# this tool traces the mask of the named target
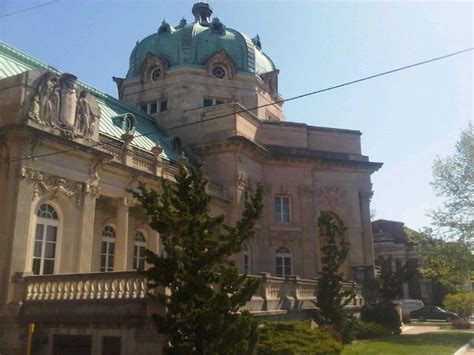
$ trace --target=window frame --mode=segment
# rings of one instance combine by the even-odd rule
[[[224,104],[230,102],[230,100],[222,98],[216,97],[212,97],[206,96],[204,97],[203,98],[203,108],[213,107],[216,106]],[[205,102],[207,100],[211,102],[211,105],[207,105],[206,107]]]
[[[275,251],[275,276],[284,278],[293,275],[293,262],[292,251],[288,247],[284,246],[279,246]],[[279,272],[279,267],[281,268],[281,272]],[[279,265],[279,260],[281,261],[280,266]],[[287,252],[283,252],[284,249]],[[289,272],[286,270],[289,269]]]
[[[53,204],[49,201],[44,201],[36,208],[34,228],[32,240],[31,265],[31,269],[34,275],[44,275],[57,274],[59,269],[60,243],[60,239],[62,224],[61,220],[62,220],[58,207]],[[46,261],[52,261],[52,265],[51,272],[45,272]],[[49,245],[53,245],[52,250],[53,257],[47,257],[46,253]],[[46,212],[51,213],[51,211],[55,214],[51,217],[40,216],[41,212]],[[54,240],[49,240],[49,230],[54,230]],[[41,239],[38,239],[39,226],[42,226]],[[40,210],[44,206],[48,206],[52,210],[42,211]],[[37,246],[39,242],[39,255],[36,255],[38,250]],[[38,266],[37,260],[39,260],[39,264]]]
[[[288,195],[279,194],[274,196],[273,213],[274,223],[283,225],[290,224],[292,220],[291,216],[292,212],[291,205],[291,197]],[[284,207],[282,201],[285,200],[288,202],[287,209],[288,210],[287,214],[284,213]],[[280,201],[280,207],[281,205],[279,212],[277,209],[277,202],[278,198]],[[283,219],[285,215],[287,215],[287,220]]]
[[[110,224],[106,224],[102,229],[101,237],[100,252],[100,257],[99,272],[113,272],[115,265],[115,257],[116,235],[116,229],[114,225]],[[109,228],[113,230],[113,236],[105,235],[106,228]],[[113,245],[113,250],[114,251],[110,252],[110,246]],[[106,244],[105,253],[103,247],[105,242],[105,246]],[[110,257],[112,261],[112,266],[110,266]],[[105,255],[105,264],[102,262]]]
[[[168,98],[161,98],[161,99],[144,102],[137,104],[137,108],[139,111],[149,115],[162,114],[163,114],[169,111],[169,102]],[[152,113],[152,110],[153,106],[154,107],[156,111]],[[163,110],[162,111],[163,105],[167,108]]]
[[[134,233],[133,256],[133,269],[136,270],[144,270],[145,268],[146,258],[145,254],[147,239],[146,235],[142,230],[138,230]],[[140,240],[137,240],[137,237],[141,237],[144,239]]]

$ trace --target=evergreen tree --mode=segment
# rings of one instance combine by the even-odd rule
[[[400,266],[400,268],[396,270],[393,270],[392,265],[392,256],[385,257],[379,256],[380,270],[380,280],[381,286],[379,292],[382,300],[390,302],[400,296],[400,291],[404,282],[405,282],[413,275],[409,271],[407,265]]]
[[[243,354],[251,352],[256,342],[256,324],[248,311],[239,312],[239,308],[247,303],[260,284],[257,279],[249,279],[246,274],[241,275],[231,256],[243,250],[244,242],[254,235],[254,225],[262,211],[262,190],[259,186],[255,193],[250,195],[241,219],[232,227],[224,224],[224,215],[210,216],[209,211],[210,196],[206,191],[206,181],[199,170],[192,168],[188,170],[182,166],[175,186],[164,181],[162,194],[147,188],[144,184],[140,184],[138,193],[134,193],[151,219],[150,227],[159,232],[165,255],[158,255],[148,249],[146,253],[150,268],[144,271],[148,279],[148,288],[168,289],[168,292],[158,292],[156,298],[166,309],[166,313],[153,315],[159,333],[165,335],[167,343],[164,348],[165,354]]]
[[[352,316],[345,310],[345,306],[351,302],[355,296],[353,288],[349,290],[343,290],[343,276],[341,268],[349,252],[350,244],[347,240],[344,235],[346,229],[341,221],[330,212],[322,211],[318,220],[320,235],[325,239],[322,248],[322,269],[319,274],[316,306],[319,308],[315,320],[321,326],[326,327],[330,327],[340,333],[343,342],[348,344],[352,339],[352,331],[354,320]]]

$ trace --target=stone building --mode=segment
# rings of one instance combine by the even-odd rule
[[[280,315],[312,307],[317,284],[314,279],[320,269],[320,243],[316,221],[320,210],[332,211],[345,223],[351,248],[343,273],[348,281],[362,281],[375,273],[370,215],[371,174],[382,166],[361,153],[360,131],[310,126],[286,121],[278,88],[278,69],[262,49],[261,41],[228,27],[214,16],[211,21],[212,9],[207,3],[193,5],[194,20],[188,24],[184,19],[176,26],[163,22],[157,32],[138,42],[131,52],[129,70],[124,78],[116,78],[119,99],[114,98],[5,44],[0,44],[0,208],[0,339],[0,354],[15,354],[23,352],[28,322],[36,325],[34,344],[39,353],[52,354],[81,349],[86,353],[156,353],[160,344],[148,315],[158,310],[146,298],[145,280],[135,270],[144,266],[144,248],[161,252],[159,235],[148,227],[146,215],[129,193],[141,181],[160,191],[162,179],[173,180],[179,164],[201,165],[208,177],[213,213],[224,213],[229,224],[239,219],[247,192],[260,182],[264,187],[264,213],[257,226],[256,237],[249,242],[244,253],[235,257],[242,270],[262,278],[261,287],[248,306],[255,314]],[[359,296],[354,307],[363,302]]]
[[[403,222],[380,219],[372,222],[372,226],[374,239],[374,250],[376,265],[378,257],[392,257],[392,269],[396,270],[406,265],[408,270],[413,276],[403,284],[399,294],[400,298],[409,299],[420,299],[427,305],[435,304],[440,305],[442,300],[439,285],[428,279],[424,278],[417,272],[417,268],[421,260],[414,247],[408,238],[405,227]]]

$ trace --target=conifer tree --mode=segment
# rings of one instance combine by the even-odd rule
[[[160,234],[164,253],[160,256],[147,249],[146,256],[150,267],[144,272],[148,279],[148,288],[168,289],[168,292],[157,292],[157,301],[166,307],[166,313],[152,315],[159,333],[165,335],[167,343],[163,349],[166,354],[243,354],[251,352],[256,342],[256,324],[248,311],[239,312],[239,308],[247,303],[260,284],[257,279],[249,279],[246,274],[241,275],[235,262],[231,260],[231,256],[243,250],[244,242],[254,235],[254,224],[261,214],[262,208],[262,189],[258,187],[255,193],[250,195],[240,220],[233,226],[224,225],[224,215],[211,216],[209,212],[210,196],[206,191],[206,182],[199,169],[181,167],[175,185],[163,181],[163,190],[161,194],[141,184],[135,196],[141,203],[151,220],[150,226]]]
[[[316,316],[316,321],[320,326],[329,327],[337,331],[341,336],[343,342],[348,344],[352,339],[352,331],[354,320],[352,316],[345,310],[345,306],[349,304],[355,296],[353,288],[349,290],[343,290],[343,276],[341,268],[349,252],[350,244],[347,240],[344,235],[346,229],[341,221],[330,212],[322,211],[318,220],[320,236],[324,238],[324,242],[321,248],[322,254],[322,269],[319,273],[317,297],[316,305],[319,309]]]

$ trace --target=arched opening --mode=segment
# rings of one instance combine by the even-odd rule
[[[100,272],[106,272],[113,271],[114,266],[115,244],[115,239],[116,233],[114,227],[110,225],[106,225],[103,229],[102,233],[101,252],[101,259]]]
[[[145,258],[146,243],[146,239],[144,234],[142,231],[138,231],[135,233],[134,240],[134,250],[133,265],[134,269],[139,270],[143,270],[145,266],[146,256]]]
[[[58,231],[60,223],[57,211],[49,203],[44,203],[38,208],[37,215],[33,256],[33,274],[38,275],[53,274],[55,271],[56,253],[56,249],[58,238]]]

